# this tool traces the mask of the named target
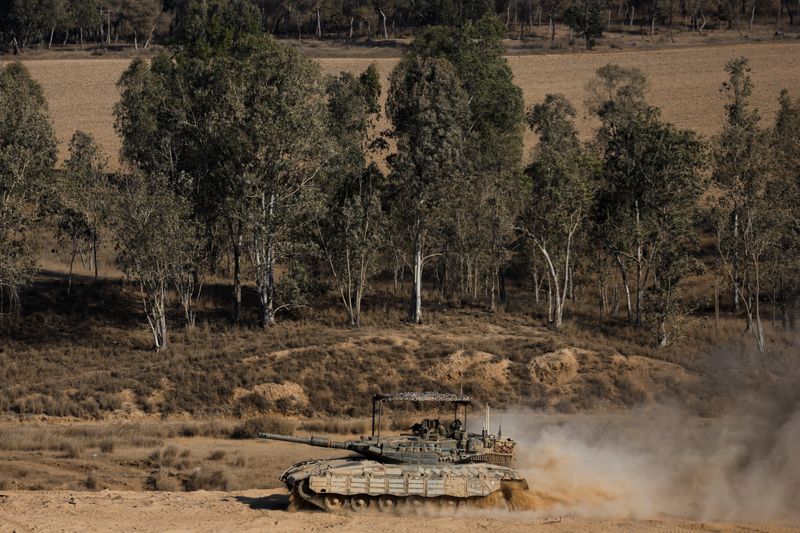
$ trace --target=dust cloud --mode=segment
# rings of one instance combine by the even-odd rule
[[[529,412],[507,412],[493,418],[492,425],[502,424],[503,432],[519,442],[518,466],[530,485],[530,491],[513,507],[547,515],[560,514],[590,518],[632,518],[636,519],[673,518],[700,520],[767,522],[800,525],[800,380],[783,379],[756,389],[730,387],[725,403],[730,406],[725,412],[712,418],[691,414],[683,407],[656,405],[613,414],[558,415]]]

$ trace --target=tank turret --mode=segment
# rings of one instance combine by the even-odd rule
[[[468,433],[458,411],[463,408],[463,420],[466,420],[466,409],[471,400],[467,397],[440,393],[398,393],[375,395],[373,399],[372,435],[358,440],[336,441],[323,437],[300,437],[259,432],[259,438],[346,450],[361,455],[364,459],[352,458],[299,462],[280,476],[295,497],[328,510],[337,510],[345,506],[356,512],[375,502],[382,509],[417,499],[454,503],[488,495],[512,484],[527,489],[527,484],[512,467],[516,451],[516,441],[488,433],[488,414],[482,433]],[[409,434],[381,436],[382,402],[401,401],[444,401],[454,403],[454,415],[452,420],[426,419],[413,425]]]

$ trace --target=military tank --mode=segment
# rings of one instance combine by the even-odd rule
[[[297,463],[280,475],[295,500],[332,512],[361,512],[371,508],[387,511],[430,503],[445,507],[468,505],[498,493],[506,497],[515,489],[528,489],[527,483],[513,467],[517,442],[501,436],[501,430],[496,434],[490,434],[488,408],[482,433],[470,433],[466,431],[467,406],[472,402],[468,396],[439,393],[395,393],[374,395],[373,399],[372,435],[358,440],[341,442],[319,437],[299,437],[259,432],[259,438],[351,451],[361,456],[336,459],[314,460]],[[411,433],[394,436],[381,435],[383,403],[395,401],[432,402],[448,402],[453,404],[454,415],[452,420],[444,423],[439,419],[426,419],[412,426]],[[463,421],[458,415],[463,408]]]

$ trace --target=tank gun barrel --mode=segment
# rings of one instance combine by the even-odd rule
[[[341,449],[350,449],[351,443],[347,442],[334,441],[323,437],[299,437],[277,434],[259,432],[257,437],[264,439],[306,444],[312,446]]]

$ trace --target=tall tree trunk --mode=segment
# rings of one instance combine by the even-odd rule
[[[625,292],[627,308],[627,318],[629,322],[632,322],[633,318],[631,295],[630,285],[628,280],[627,271],[623,262],[619,254],[615,254],[615,258],[620,271],[623,285]]]
[[[55,25],[54,24],[51,28],[50,36],[49,38],[48,49],[51,49],[52,47],[53,40],[54,36]]]
[[[80,43],[80,50],[84,50],[83,30],[82,26],[80,29],[79,27]]]
[[[144,49],[147,50],[151,44],[152,38],[154,34],[156,26],[156,23],[154,23],[149,33],[146,41],[144,45]]]
[[[422,244],[422,237],[418,230],[414,244],[414,269],[413,274],[414,278],[410,321],[414,324],[420,324],[422,321],[422,279],[423,267]]]
[[[739,251],[738,247],[739,233],[739,219],[738,208],[733,210],[733,244],[734,248],[733,259],[733,278],[734,288],[733,292],[734,312],[737,313],[740,311],[740,297],[739,292],[736,287],[740,284]]]
[[[274,277],[275,251],[274,240],[270,238],[267,248],[267,253],[264,266],[265,270],[263,276],[262,285],[259,292],[260,302],[259,326],[263,328],[274,325],[275,321],[274,312]]]
[[[242,294],[241,255],[242,257],[242,232],[241,223],[238,223],[236,234],[233,237],[233,249],[234,271],[233,282],[234,286],[233,302],[232,323],[239,325],[241,318]]]
[[[77,255],[77,242],[73,240],[73,246],[71,254],[69,266],[68,287],[67,294],[70,294],[73,274],[73,268],[75,256]]]
[[[381,14],[383,23],[384,39],[388,40],[389,36],[388,37],[387,23],[386,25],[387,18],[385,14],[382,9],[379,9],[380,13]]]
[[[96,228],[92,228],[92,250],[93,254],[94,274],[94,279],[97,280],[98,278],[98,263],[97,256],[98,240]]]
[[[636,271],[637,275],[636,284],[636,299],[635,326],[641,327],[641,317],[643,300],[645,287],[643,286],[644,282],[643,275],[643,248],[641,240],[640,217],[639,203],[637,198],[635,202],[635,212],[636,234],[637,243],[636,258]]]

